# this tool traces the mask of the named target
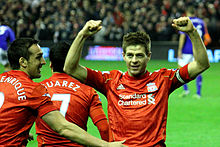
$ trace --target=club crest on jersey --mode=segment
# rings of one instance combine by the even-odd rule
[[[125,89],[123,85],[121,83],[117,88],[117,90]]]
[[[147,87],[148,92],[153,92],[157,90],[158,90],[158,89],[155,83],[149,83],[146,85]]]

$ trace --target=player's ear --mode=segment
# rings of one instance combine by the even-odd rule
[[[126,53],[122,52],[123,59],[125,60],[125,54]]]
[[[53,69],[52,62],[50,62],[50,65],[49,65],[51,69],[52,73],[53,71]]]
[[[28,62],[24,57],[20,57],[19,62],[20,66],[24,68],[26,68],[28,63]]]
[[[152,59],[151,58],[151,54],[153,53],[149,52],[147,55],[148,60]]]
[[[49,67],[52,68],[52,64],[51,61]]]

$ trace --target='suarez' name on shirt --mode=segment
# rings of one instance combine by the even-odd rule
[[[78,91],[76,89],[80,88],[81,87],[73,82],[69,82],[65,80],[64,80],[61,82],[60,83],[57,79],[56,81],[51,81],[47,82],[44,84],[42,85],[46,86],[46,88],[59,86],[60,87],[66,87],[70,88],[75,91]]]

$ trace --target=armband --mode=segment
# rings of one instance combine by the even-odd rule
[[[182,83],[184,84],[185,82],[181,77],[179,73],[179,70],[177,70],[176,75],[177,79]]]

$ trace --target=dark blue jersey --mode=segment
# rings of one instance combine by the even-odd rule
[[[197,30],[199,34],[202,39],[204,38],[205,30],[205,25],[203,20],[199,18],[195,17],[190,17],[190,19]],[[186,33],[182,32],[179,33],[181,34],[185,34],[186,36],[184,45],[182,49],[182,53],[185,54],[193,54],[192,45],[191,41],[189,37]]]
[[[15,34],[11,28],[5,25],[0,25],[0,48],[4,49],[2,50],[7,50],[8,46],[8,41],[11,42],[13,42],[15,39]]]

